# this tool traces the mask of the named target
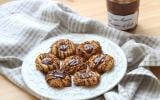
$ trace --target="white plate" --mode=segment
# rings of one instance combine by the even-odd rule
[[[36,93],[39,97],[44,98],[51,99],[68,100],[87,99],[95,97],[100,95],[106,92],[111,89],[118,84],[125,74],[126,72],[127,67],[127,63],[126,58],[124,53],[119,46],[116,45],[116,44],[105,38],[97,35],[87,34],[69,34],[67,35],[62,35],[54,37],[48,40],[43,42],[38,46],[31,51],[25,59],[23,64],[22,67],[22,75],[24,80],[26,84],[32,92]],[[42,73],[36,70],[35,64],[34,62],[37,55],[44,52],[48,52],[52,43],[60,39],[69,39],[75,42],[76,43],[81,43],[88,40],[94,40],[99,41],[102,47],[102,49],[105,54],[109,54],[114,57],[115,61],[115,64],[113,69],[111,72],[107,72],[101,76],[101,80],[100,84],[93,88],[88,88],[78,87],[72,86],[74,87],[67,87],[63,89],[57,89],[49,87],[46,82]]]

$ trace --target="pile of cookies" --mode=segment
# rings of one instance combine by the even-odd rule
[[[107,54],[103,54],[101,46],[99,42],[94,40],[85,42],[80,44],[76,44],[72,41],[68,39],[61,39],[52,44],[50,51],[51,52],[39,54],[36,59],[35,62],[37,70],[42,71],[40,72],[44,73],[46,82],[52,87],[57,88],[61,88],[68,87],[72,85],[72,83],[76,85],[77,86],[82,86],[89,87],[96,86],[100,81],[100,75],[101,75],[107,71],[111,70],[114,64],[114,58]]]

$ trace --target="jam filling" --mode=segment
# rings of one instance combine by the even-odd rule
[[[94,61],[95,65],[97,65],[97,66],[102,63],[104,62],[104,57],[97,57]]]
[[[49,73],[49,75],[51,75],[55,78],[65,78],[66,74],[62,72],[56,72],[58,71]]]
[[[66,51],[68,49],[68,45],[64,44],[63,44],[59,46],[60,50],[62,51]]]
[[[52,65],[53,63],[53,62],[52,58],[45,58],[42,60],[42,64],[48,65]]]
[[[83,79],[92,77],[92,74],[89,72],[81,72],[80,74],[80,78]]]
[[[88,43],[84,45],[84,48],[87,53],[91,53],[93,50],[93,45],[92,44],[88,44]]]
[[[66,76],[64,75],[66,74],[62,73],[55,72],[54,75],[55,77],[60,78],[64,78]]]
[[[70,66],[74,66],[78,64],[79,64],[79,60],[77,59],[71,59],[68,64]]]

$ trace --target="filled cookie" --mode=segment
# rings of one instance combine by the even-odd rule
[[[76,72],[80,70],[86,69],[87,67],[85,63],[85,61],[82,57],[74,55],[74,56],[67,57],[64,61],[63,63],[62,70],[64,70],[64,71],[69,73],[70,74],[74,74]]]
[[[113,57],[107,54],[98,54],[100,55],[95,55],[91,57],[88,61],[88,66],[92,71],[96,71],[100,73],[103,73],[107,71],[111,70],[114,64],[114,60]]]
[[[39,54],[36,59],[35,62],[37,70],[42,71],[40,72],[47,73],[49,71],[55,70],[60,68],[60,61],[57,57],[50,53],[41,53],[43,54]]]
[[[75,44],[71,41],[67,39],[61,39],[57,41],[51,46],[51,51],[50,52],[58,57],[58,58],[63,59],[70,56],[75,54],[75,50],[76,48]]]
[[[45,79],[49,85],[50,86],[56,88],[62,88],[71,86],[71,76],[68,74],[62,71],[58,70],[53,70],[55,71],[50,71],[46,74]]]
[[[83,43],[80,44],[76,49],[76,55],[83,57],[86,59],[90,58],[92,55],[98,54],[102,53],[101,47],[99,42],[97,41],[91,40],[93,41],[87,41]]]
[[[100,74],[96,72],[94,72],[90,70],[82,70],[77,72],[76,72],[73,77],[73,81],[76,86],[83,86],[88,87],[97,86],[95,85],[99,84],[100,80]]]

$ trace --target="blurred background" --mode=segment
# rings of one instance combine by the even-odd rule
[[[159,35],[160,33],[160,29],[159,31],[160,25],[160,6],[160,0],[140,0],[140,11],[138,25],[137,29],[131,32],[134,33],[144,34],[151,35]],[[107,25],[107,13],[106,0],[49,0],[52,1],[58,1],[64,4],[69,6],[71,8],[78,12],[80,15],[89,17],[99,21]],[[0,4],[3,4],[10,1],[14,1],[12,0],[0,0]]]

